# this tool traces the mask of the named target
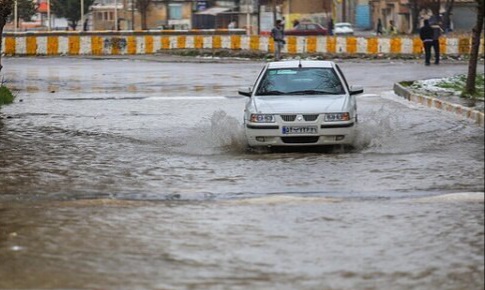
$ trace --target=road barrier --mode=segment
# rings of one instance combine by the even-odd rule
[[[204,32],[192,31],[180,34],[166,32],[38,32],[4,33],[2,46],[4,55],[18,56],[53,55],[121,55],[152,54],[162,50],[181,49],[216,49],[245,50],[263,52],[274,52],[274,41],[269,36],[250,36],[232,33],[227,31]],[[300,54],[350,54],[373,55],[420,55],[424,52],[421,40],[415,36],[377,37],[358,37],[348,36],[344,37],[324,36],[287,36],[287,44],[284,48],[283,53],[295,55]],[[440,42],[441,54],[446,55],[469,55],[471,47],[471,37],[441,37]],[[479,54],[484,55],[484,43],[482,39]]]

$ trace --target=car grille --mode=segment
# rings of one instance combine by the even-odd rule
[[[316,114],[312,114],[314,115],[303,115],[304,120],[307,121],[315,121],[318,117],[320,115]]]
[[[281,117],[283,120],[283,121],[287,122],[291,122],[295,121],[296,117],[296,115],[281,115]]]
[[[288,144],[296,144],[313,143],[317,143],[319,139],[319,136],[299,136],[297,137],[281,137],[282,142]]]
[[[280,115],[283,121],[288,122],[294,122],[296,119],[297,115]],[[319,115],[317,114],[313,114],[309,115],[302,115],[304,120],[309,122],[317,120],[317,119]]]

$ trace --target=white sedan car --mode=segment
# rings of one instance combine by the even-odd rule
[[[334,30],[334,34],[337,35],[352,35],[354,34],[354,30],[352,24],[350,23],[345,22],[341,22],[339,23],[335,23]]]
[[[244,118],[244,127],[249,147],[294,146],[353,145],[357,120],[357,110],[356,95],[364,92],[362,86],[349,86],[341,70],[333,61],[307,61],[291,60],[293,61],[271,62],[264,67],[254,85],[247,90],[240,90],[239,94],[249,97],[245,107]]]

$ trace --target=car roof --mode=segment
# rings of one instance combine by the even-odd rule
[[[322,24],[313,22],[301,22],[296,26],[304,26],[313,25],[318,26],[324,28],[324,26]]]
[[[348,26],[346,25],[350,26],[353,24],[346,22],[338,22],[340,23],[335,23],[336,26],[342,25],[343,26]]]
[[[307,67],[316,68],[331,68],[335,66],[335,63],[332,61],[328,61],[308,60],[291,60],[287,61],[269,62],[268,67],[269,69],[290,68],[298,68],[300,64],[304,68],[309,68]]]

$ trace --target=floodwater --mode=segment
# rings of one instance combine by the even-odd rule
[[[398,81],[449,76],[467,71],[466,63],[445,63],[428,71],[420,62],[339,62],[350,83],[364,85],[366,92],[359,97],[359,135],[353,150],[332,149],[277,151],[252,151],[245,144],[242,129],[242,113],[246,99],[236,95],[239,88],[251,85],[264,63],[245,61],[216,61],[178,62],[154,58],[146,60],[59,58],[5,58],[2,76],[18,93],[15,104],[2,107],[0,115],[0,289],[395,289],[484,289],[484,129],[444,112],[407,102],[392,93],[392,84]]]

